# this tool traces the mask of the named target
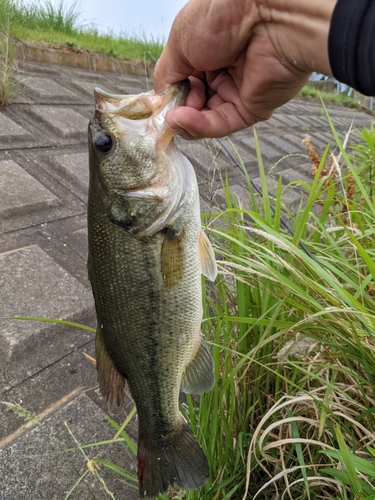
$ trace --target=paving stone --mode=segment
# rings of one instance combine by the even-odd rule
[[[298,129],[301,131],[305,130],[305,128],[309,126],[308,121],[306,120],[299,119],[298,116],[292,115],[285,115],[278,113],[274,115],[275,120],[276,119],[282,124],[283,128],[294,129]]]
[[[296,102],[290,102],[277,109],[276,112],[278,114],[287,115],[291,115],[296,116],[301,114],[301,109],[300,105],[298,101],[294,101]]]
[[[228,158],[221,148],[216,139],[200,141],[183,141],[181,149],[191,162],[196,172],[201,198],[211,207],[217,190],[222,188],[226,177],[231,185],[238,184],[246,182],[243,173],[240,168],[236,168],[236,166],[232,159]],[[253,165],[254,162],[246,162],[245,167],[251,176],[253,171],[259,171]],[[233,151],[230,143],[225,141],[226,146]],[[246,151],[247,157],[251,156]]]
[[[87,472],[87,460],[98,458],[104,459],[119,465],[132,473],[136,473],[136,464],[135,457],[118,443],[85,449],[86,459],[78,448],[75,439],[82,445],[113,439],[115,432],[106,419],[106,414],[83,393],[61,408],[40,424],[19,437],[9,446],[0,451],[0,500],[62,500],[82,475]],[[133,489],[120,480],[119,476],[100,465],[99,473],[109,489],[118,500],[135,500],[139,498],[137,489]],[[88,500],[94,498],[107,498],[99,481],[89,471],[70,496],[71,500]],[[73,448],[77,451],[65,451]]]
[[[41,223],[37,225],[9,232],[0,236],[0,254],[13,251],[14,249],[27,247],[31,244],[39,246],[45,252],[87,289],[91,290],[90,282],[88,281],[87,264],[88,247],[87,234],[87,216],[85,212],[84,214]]]
[[[85,80],[79,81],[74,79],[71,83],[72,86],[77,87],[84,92],[89,95],[92,100],[93,96],[94,88],[99,86],[100,87],[99,83],[96,81],[89,81]]]
[[[55,134],[58,139],[68,139],[72,142],[78,143],[85,140],[87,137],[87,119],[72,109],[58,106],[33,106],[27,111],[31,116],[42,129],[47,133]]]
[[[84,92],[88,96],[93,97],[93,91],[95,87],[99,87],[111,93],[124,94],[138,94],[150,90],[150,84],[148,87],[147,84],[146,79],[140,78],[132,78],[127,75],[122,76],[122,75],[111,74],[106,76],[98,73],[89,73],[79,72],[74,74],[74,79],[70,81],[69,85],[70,85],[74,88]]]
[[[13,121],[2,113],[0,113],[0,147],[6,147],[9,143],[13,141],[31,137],[30,133],[28,132],[22,127]]]
[[[288,155],[298,153],[300,148],[296,148],[296,146],[283,138],[284,137],[272,136],[272,138],[268,138],[263,140],[266,141],[273,146],[274,146],[283,153]],[[260,150],[263,152],[263,149]]]
[[[89,161],[87,152],[83,153],[67,154],[52,157],[51,160],[56,167],[60,179],[62,183],[80,197],[85,202],[87,202],[89,178]]]
[[[26,95],[29,95],[35,102],[42,103],[65,103],[70,105],[74,102],[80,103],[81,101],[80,97],[76,94],[55,81],[51,79],[42,77],[27,77],[22,79],[21,83],[25,90]]]
[[[365,126],[369,127],[371,122],[373,122],[373,117],[363,113],[359,113],[354,115],[354,122],[358,127],[360,123],[363,126]]]
[[[95,103],[93,95],[91,99],[90,97],[90,105],[84,106],[80,106],[79,109],[80,114],[84,116],[86,119],[86,134],[85,139],[86,145],[87,143],[87,131],[88,121],[94,116],[95,108]]]
[[[45,157],[51,156],[51,150],[35,148],[36,149],[11,150],[0,153],[0,163],[3,159],[15,161],[20,166],[32,177],[49,191],[56,197],[55,201],[49,205],[45,205],[43,209],[34,207],[33,210],[21,210],[16,209],[12,210],[12,215],[8,217],[0,217],[0,234],[6,232],[19,230],[50,221],[82,214],[86,213],[86,201],[80,199],[75,195],[53,176],[53,167],[46,162]],[[18,195],[16,200],[23,200],[22,195]],[[70,149],[66,148],[64,152]]]
[[[212,179],[212,176],[217,169],[229,164],[229,162],[222,154],[217,144],[212,140],[206,140],[202,141],[183,141],[185,142],[178,141],[177,143],[182,153],[188,157],[194,166],[198,168],[200,172],[204,173],[208,179]]]
[[[3,121],[2,116],[8,119],[16,125],[24,129],[24,133],[21,135],[7,135],[7,127],[9,123],[8,120],[6,124],[0,123],[1,127],[0,136],[0,151],[6,151],[15,149],[20,150],[29,148],[55,146],[58,142],[46,132],[45,127],[41,129],[39,128],[34,116],[29,114],[32,104],[26,104],[23,102],[20,104],[13,104],[2,112],[0,115],[0,122]]]
[[[325,134],[314,132],[310,134],[309,135],[311,139],[311,145],[312,145],[314,149],[316,149],[318,153],[323,154],[324,151],[328,144],[331,140],[331,137]]]
[[[335,117],[333,121],[334,125],[336,129],[341,128],[349,129],[352,123],[352,120],[349,118],[343,118]]]
[[[28,378],[22,382],[1,393],[0,400],[23,406],[36,415],[43,414],[50,406],[58,406],[67,395],[75,391],[84,392],[93,400],[99,400],[99,404],[105,409],[106,399],[97,394],[97,372],[95,366],[85,358],[84,353],[95,358],[95,342],[91,337],[86,344]],[[4,405],[0,404],[0,450],[3,442],[12,440],[11,436],[18,432],[25,423],[24,418],[15,414]],[[121,406],[120,420],[125,417],[124,408]]]
[[[30,75],[30,73],[35,74],[35,73],[39,74],[54,75],[60,77],[62,70],[61,66],[52,65],[52,64],[37,63],[26,60],[21,58],[19,62],[20,63],[19,67],[17,71],[17,75],[23,74]]]
[[[322,118],[310,115],[309,114],[306,118],[306,126],[300,131],[308,134],[315,130],[324,130],[326,129],[328,125],[326,120]]]
[[[303,116],[317,114],[318,110],[322,111],[322,108],[320,104],[310,102],[302,101],[295,101],[293,104],[298,105],[298,110],[297,108],[298,113],[305,115]]]
[[[265,121],[260,122],[253,126],[256,128],[257,132],[270,131],[274,132],[273,128],[274,129],[277,130],[281,128],[282,127],[282,123],[273,115],[271,118]]]
[[[304,116],[305,116],[306,112],[306,108],[312,111],[316,110],[319,106],[313,103],[309,103],[305,101],[300,100],[297,98],[287,103],[280,107],[277,111],[282,113],[283,114],[290,114],[295,115],[300,114]]]
[[[87,216],[86,214],[82,216],[71,217],[61,220],[54,221],[41,225],[40,230],[40,234],[50,240],[56,249],[48,248],[48,252],[61,265],[69,272],[73,275],[87,288],[91,290],[91,286],[88,280],[88,276],[86,264],[87,263],[88,247]]]
[[[304,154],[306,153],[306,149],[304,145],[304,142],[306,138],[309,134],[308,133],[303,131],[304,132],[294,133],[288,133],[283,135],[282,137],[290,143],[294,144],[294,145],[300,153]]]
[[[91,292],[82,285],[40,248],[34,245],[30,247],[17,250],[0,255],[0,317],[25,316],[61,319],[85,323],[92,314],[93,300]],[[90,338],[88,332],[75,328],[32,321],[8,320],[0,323],[0,365],[2,369],[0,376],[0,392],[34,374],[84,343]]]
[[[2,113],[0,113],[0,140],[5,141],[11,137],[22,137],[26,135],[30,135],[26,130],[16,123],[8,118]]]
[[[268,134],[263,134],[259,137],[260,149],[262,156],[267,162],[271,162],[275,161],[281,157],[280,152],[269,144],[264,141],[264,137]],[[256,155],[256,149],[255,138],[247,133],[238,132],[235,139],[239,143],[244,150],[249,152],[253,155]]]
[[[146,87],[136,87],[128,85],[124,85],[119,87],[120,93],[128,95],[136,95],[143,92],[146,92],[151,89],[149,89]],[[112,92],[114,93],[113,89]]]
[[[343,113],[346,114],[346,110],[344,108],[333,106],[335,107],[327,107],[327,110],[330,116],[332,117],[336,117],[343,116]]]
[[[57,205],[60,200],[55,196],[22,168],[18,164],[11,160],[0,161],[0,229],[5,218],[13,217],[18,214],[25,211],[27,212],[40,210]]]
[[[86,70],[86,71],[76,68],[64,68],[69,71],[72,82],[83,81],[90,81],[99,85],[103,83],[109,82],[111,79],[115,77],[115,74],[111,73],[92,71]]]
[[[306,173],[306,174],[302,173],[299,169],[298,172],[296,169],[290,168],[286,169],[282,171],[282,177],[283,183],[290,183],[292,182],[297,184],[303,182],[308,183],[306,184],[311,184],[313,180],[313,176],[311,173],[311,164],[307,164],[303,169]],[[307,175],[307,172],[310,172],[310,175]]]
[[[0,399],[26,408],[35,415],[44,415],[61,406],[66,398],[72,399],[75,394],[84,393],[114,420],[121,425],[135,405],[129,391],[125,391],[124,401],[121,406],[113,405],[109,407],[108,402],[99,389],[97,371],[95,366],[86,358],[87,354],[95,359],[95,340],[91,338],[87,343],[27,379],[2,393]],[[25,424],[24,418],[9,410],[7,406],[0,404],[0,450],[8,443],[12,442]],[[133,420],[129,423],[128,430],[132,436],[137,437],[137,425]],[[96,318],[93,318],[92,326],[96,325]]]
[[[254,162],[257,163],[257,159],[255,154],[250,153],[249,151],[244,149],[243,143],[237,143],[235,139],[235,142],[231,143],[226,141],[225,145],[231,156],[238,162],[242,163],[246,166]],[[234,163],[230,157],[229,156],[230,163]]]

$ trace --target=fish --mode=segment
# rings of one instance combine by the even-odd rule
[[[98,88],[94,90],[96,108],[88,128],[90,174],[88,204],[88,272],[94,297],[97,319],[96,344],[96,363],[100,388],[110,403],[122,404],[126,383],[138,411],[138,443],[137,452],[139,493],[141,498],[155,497],[175,484],[184,489],[195,489],[204,485],[210,473],[206,456],[179,408],[179,390],[199,395],[211,390],[214,384],[214,364],[209,348],[201,333],[202,309],[202,274],[212,281],[216,279],[217,269],[213,248],[201,225],[198,184],[193,166],[175,145],[172,132],[165,122],[165,114],[175,106],[183,105],[189,90],[189,81],[185,80],[169,87],[160,94],[150,91],[135,95],[112,94]]]

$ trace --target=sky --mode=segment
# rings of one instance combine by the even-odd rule
[[[78,9],[82,14],[80,21],[82,24],[89,23],[94,23],[100,32],[111,30],[118,36],[123,30],[129,34],[140,34],[144,33],[148,38],[152,37],[157,38],[163,37],[166,41],[172,24],[175,17],[179,11],[187,2],[187,0],[82,0],[78,2]],[[64,0],[64,6],[69,7],[75,0]],[[59,4],[59,0],[53,0],[52,4]]]

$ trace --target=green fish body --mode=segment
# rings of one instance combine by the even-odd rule
[[[213,387],[213,362],[200,330],[202,315],[201,273],[214,280],[217,272],[211,245],[201,229],[198,187],[193,167],[174,145],[172,132],[164,124],[165,113],[174,106],[183,104],[188,91],[187,81],[174,85],[158,96],[151,92],[133,96],[110,95],[96,88],[96,113],[89,126],[90,179],[88,209],[89,257],[88,269],[94,295],[97,316],[96,357],[100,388],[110,401],[122,402],[126,379],[137,408],[139,423],[138,448],[138,473],[140,497],[154,497],[174,483],[185,489],[194,489],[203,485],[210,474],[205,455],[179,410],[179,390],[201,394]]]

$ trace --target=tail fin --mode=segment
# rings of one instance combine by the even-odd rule
[[[139,435],[138,450],[138,468],[139,490],[140,498],[150,497],[154,497],[161,493],[165,492],[169,486],[175,483],[183,489],[195,489],[203,486],[209,476],[209,467],[204,453],[192,431],[186,422],[182,422],[182,426],[178,431],[167,437],[164,441],[158,442],[158,446],[148,438],[142,436],[141,430]]]

